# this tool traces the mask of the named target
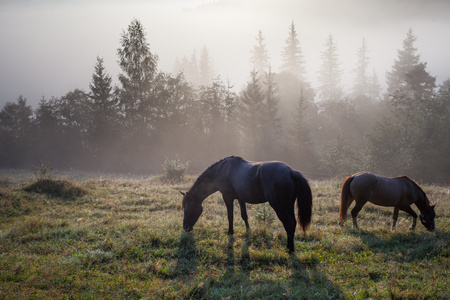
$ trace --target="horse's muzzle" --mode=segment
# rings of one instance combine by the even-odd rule
[[[187,227],[189,226],[185,226],[184,228],[185,232],[190,232],[194,229],[193,228],[192,226]]]

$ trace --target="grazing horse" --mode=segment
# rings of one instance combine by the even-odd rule
[[[246,203],[255,204],[268,202],[275,212],[282,223],[287,234],[287,247],[290,252],[294,251],[294,238],[296,223],[294,208],[295,201],[297,200],[299,225],[305,233],[311,221],[312,207],[312,195],[310,187],[307,181],[300,173],[293,170],[283,162],[249,162],[239,157],[232,156],[223,159],[207,168],[197,179],[188,192],[184,193],[182,205],[184,213],[183,225],[184,231],[190,232],[202,213],[202,203],[209,195],[217,191],[221,191],[227,210],[229,226],[228,234],[233,235],[233,202],[236,198],[240,206],[242,218],[248,230],[249,228]]]
[[[409,230],[415,230],[417,215],[411,207],[413,203],[417,206],[420,211],[420,220],[429,232],[435,230],[435,213],[434,209],[435,205],[431,205],[424,191],[412,180],[406,176],[392,178],[388,178],[370,173],[362,172],[351,176],[347,177],[342,187],[341,195],[340,214],[340,220],[339,224],[343,225],[346,220],[348,207],[355,201],[356,203],[351,212],[353,221],[353,227],[358,228],[356,217],[366,202],[370,202],[376,205],[394,207],[392,229],[394,229],[397,221],[399,210],[406,212],[413,217],[413,223]]]

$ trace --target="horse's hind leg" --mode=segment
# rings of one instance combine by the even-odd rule
[[[397,207],[396,207],[394,208],[393,217],[392,230],[396,229],[395,228],[398,217],[399,209],[401,208]]]
[[[284,227],[287,234],[287,247],[289,251],[290,252],[294,252],[294,241],[296,222],[294,210],[293,206],[291,210],[284,208],[286,209],[275,209],[275,211],[278,217],[282,223]]]
[[[238,200],[240,206],[241,212],[241,216],[244,221],[247,231],[249,228],[248,217],[246,207],[246,203],[244,201]]]
[[[353,227],[357,229],[359,228],[357,224],[357,216],[360,211],[367,201],[368,200],[362,201],[358,201],[360,200],[355,199],[355,206],[352,210],[351,212],[352,216],[353,223]]]

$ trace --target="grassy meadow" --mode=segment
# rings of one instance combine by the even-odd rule
[[[5,171],[0,173],[0,299],[97,299],[101,298],[154,299],[396,299],[404,298],[421,299],[442,299],[450,297],[450,271],[449,254],[450,232],[450,186],[422,185],[431,202],[437,203],[436,232],[429,233],[419,222],[414,232],[408,231],[412,219],[401,211],[396,230],[391,232],[392,209],[367,204],[359,214],[360,230],[353,230],[349,219],[344,228],[337,226],[341,180],[310,180],[313,193],[313,223],[305,236],[297,229],[295,241],[296,252],[290,256],[286,250],[286,234],[280,222],[265,205],[248,205],[250,232],[246,232],[239,210],[235,209],[235,234],[229,238],[225,206],[219,193],[214,194],[205,200],[203,213],[191,233],[183,233],[182,226],[181,196],[177,190],[187,190],[196,178],[188,175],[181,183],[167,183],[162,175],[152,178],[70,174],[56,174],[54,182],[38,185],[32,173]]]

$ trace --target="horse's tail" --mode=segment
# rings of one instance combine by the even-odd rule
[[[347,177],[343,184],[341,192],[340,213],[340,219],[339,224],[342,226],[345,222],[347,217],[348,203],[348,199],[350,195],[351,197],[350,185],[352,181],[355,178],[352,176],[348,176],[350,177]]]
[[[311,189],[307,180],[298,172],[293,171],[292,174],[295,183],[297,194],[298,220],[299,225],[303,232],[306,232],[311,222],[312,208],[312,194]]]

